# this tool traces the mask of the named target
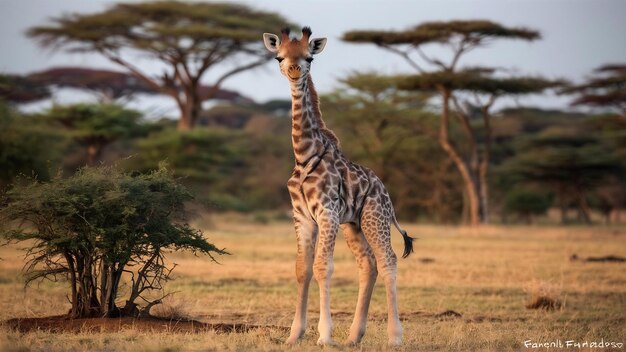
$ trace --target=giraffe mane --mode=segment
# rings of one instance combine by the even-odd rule
[[[319,127],[320,132],[340,150],[341,150],[340,142],[338,138],[333,131],[328,128],[322,118],[321,113],[320,104],[320,100],[313,83],[311,76],[309,74],[308,80],[308,84],[311,96],[311,100],[313,107],[313,115]]]

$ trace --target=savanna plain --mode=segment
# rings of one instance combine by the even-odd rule
[[[475,228],[403,224],[415,238],[415,253],[405,259],[398,259],[398,291],[400,315],[404,328],[404,344],[393,351],[528,350],[524,342],[542,343],[558,341],[597,342],[601,341],[626,342],[626,264],[615,262],[587,262],[581,259],[611,255],[626,257],[626,229],[617,227],[593,227],[499,226]],[[318,350],[316,329],[319,304],[316,283],[311,284],[307,333],[299,345],[292,347],[283,345],[294,312],[296,289],[294,273],[295,241],[291,222],[273,221],[263,224],[232,216],[221,216],[203,225],[207,237],[219,247],[225,247],[232,255],[218,257],[219,264],[189,253],[170,253],[168,259],[177,265],[173,281],[167,284],[166,290],[176,292],[153,310],[155,314],[204,322],[248,324],[262,327],[242,332],[227,333],[210,330],[193,333],[137,330],[128,325],[117,332],[87,330],[76,332],[17,332],[4,323],[0,327],[0,351],[245,351]],[[24,289],[22,276],[23,254],[18,245],[0,247],[0,320],[60,315],[68,312],[67,287],[63,282],[43,282]],[[346,340],[356,302],[358,287],[356,262],[339,233],[335,253],[335,267],[331,290],[331,302],[335,341]],[[371,351],[387,350],[385,298],[383,285],[379,279],[372,299],[367,331],[361,345],[356,347],[336,346],[322,349],[342,351],[358,350]],[[546,297],[555,302],[554,309],[528,309],[527,305],[539,297]],[[397,254],[402,252],[402,237],[394,232],[393,243]],[[607,350],[571,347],[534,350]],[[580,260],[570,260],[574,253]]]

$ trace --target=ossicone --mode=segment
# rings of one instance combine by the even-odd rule
[[[311,28],[307,26],[306,26],[302,28],[302,30],[303,38],[307,41],[308,41],[312,33]]]
[[[283,27],[285,28],[281,29],[282,39],[282,41],[288,41],[290,36],[291,29],[288,27]]]

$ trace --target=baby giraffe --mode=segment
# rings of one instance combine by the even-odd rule
[[[287,77],[291,88],[292,106],[292,141],[295,158],[295,166],[288,185],[292,203],[297,243],[296,272],[298,295],[295,314],[287,344],[296,343],[305,333],[308,292],[312,275],[318,281],[320,298],[319,336],[318,345],[334,344],[331,338],[332,326],[330,307],[330,285],[333,268],[333,252],[337,231],[341,227],[349,247],[356,258],[359,269],[359,290],[356,310],[347,343],[358,344],[365,332],[369,304],[376,279],[379,272],[385,282],[388,311],[388,336],[390,345],[397,345],[401,343],[403,331],[398,316],[396,285],[397,258],[391,246],[390,223],[394,224],[404,238],[404,258],[413,251],[412,240],[398,224],[390,198],[379,178],[369,169],[351,162],[342,153],[337,137],[326,126],[321,116],[318,97],[309,74],[314,55],[321,53],[327,41],[324,37],[310,40],[311,30],[304,26],[301,39],[290,37],[290,29],[283,29],[280,36],[268,33],[263,34],[264,43],[268,50],[275,53],[282,74]]]

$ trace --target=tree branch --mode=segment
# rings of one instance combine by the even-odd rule
[[[455,95],[450,93],[450,97],[455,107],[456,115],[460,122],[464,132],[468,140],[472,167],[474,170],[477,166],[477,146],[475,134],[470,124],[468,115],[460,105]]]
[[[384,44],[380,43],[382,44],[377,44],[378,46],[398,55],[399,55],[406,60],[409,64],[411,66],[419,72],[424,73],[425,71],[409,56],[408,52],[400,50],[388,45]]]
[[[454,55],[450,65],[450,69],[452,72],[455,68],[461,56],[465,51],[466,49],[465,44],[465,40],[467,39],[465,39],[459,43],[458,47],[454,51]]]
[[[437,59],[434,59],[429,57],[422,51],[420,47],[416,47],[416,50],[422,59],[433,65],[434,65],[438,66],[444,70],[448,70],[448,66],[447,68],[444,63]]]
[[[133,74],[154,89],[158,91],[173,97],[179,102],[179,99],[177,90],[163,85],[146,75],[133,65],[127,61],[124,60],[119,56],[107,51],[103,50],[99,50],[102,54],[110,60],[126,68]]]
[[[251,63],[235,68],[225,73],[216,80],[211,89],[208,93],[204,100],[211,99],[219,90],[221,85],[225,80],[234,75],[241,72],[260,66],[268,61],[268,57],[264,57],[259,60],[251,62]]]

